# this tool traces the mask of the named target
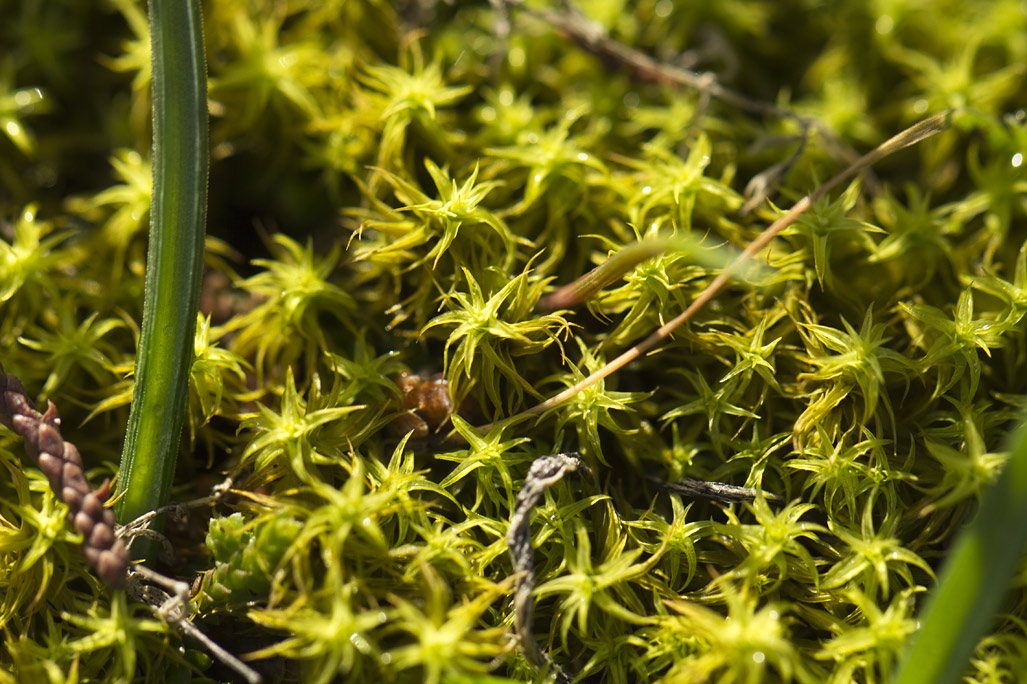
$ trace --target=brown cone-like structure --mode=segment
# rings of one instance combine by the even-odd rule
[[[24,438],[26,450],[37,462],[58,498],[68,505],[73,526],[83,535],[83,553],[98,575],[110,588],[124,588],[130,559],[124,543],[115,536],[115,517],[112,510],[103,506],[110,493],[109,482],[94,491],[84,475],[81,457],[76,447],[63,439],[59,429],[60,420],[55,405],[49,401],[45,414],[37,411],[18,378],[5,372],[0,364],[0,422]]]

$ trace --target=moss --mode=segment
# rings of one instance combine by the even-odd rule
[[[1002,441],[1026,401],[1027,223],[1026,16],[1017,2],[939,4],[758,2],[683,6],[667,1],[583,3],[587,18],[553,3],[229,2],[206,6],[212,155],[207,267],[175,499],[201,498],[231,469],[235,488],[205,515],[171,528],[177,577],[203,577],[193,601],[197,624],[287,681],[506,682],[542,679],[514,648],[511,565],[505,540],[515,498],[533,458],[579,450],[593,474],[552,486],[531,522],[538,581],[534,625],[542,649],[586,682],[886,681],[914,629],[921,600],[952,543],[1008,457]],[[4,369],[23,378],[30,394],[57,403],[95,483],[113,473],[124,435],[142,294],[149,192],[149,60],[142,9],[128,0],[87,7],[67,0],[0,9],[5,56],[0,68],[0,344]],[[79,541],[39,472],[8,432],[0,436],[1,681],[163,681],[168,668],[190,668],[197,681],[229,677],[141,607],[103,589],[76,553]],[[952,128],[815,204],[662,348],[535,417],[523,413],[585,377],[679,313],[785,208],[893,132],[948,107],[959,107]],[[394,420],[407,410],[397,381],[403,371],[444,373],[459,414],[426,440],[405,439]],[[966,668],[969,682],[1017,680],[1027,648],[1021,619],[999,619]],[[715,479],[780,495],[744,504],[684,500],[653,485],[649,477]],[[683,87],[659,70],[685,64],[715,73],[724,92]],[[574,296],[552,294],[619,254]],[[1027,599],[1021,580],[1005,604],[1015,614]],[[614,44],[653,58],[648,72]],[[588,42],[597,26],[618,42]]]

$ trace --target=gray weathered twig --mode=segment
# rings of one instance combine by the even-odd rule
[[[539,647],[534,638],[532,624],[534,612],[533,593],[535,586],[534,557],[529,525],[531,512],[546,489],[558,482],[568,473],[587,469],[587,466],[577,453],[562,453],[538,458],[534,461],[517,496],[506,539],[515,577],[514,608],[514,628],[517,641],[527,660],[539,670],[548,670],[560,684],[569,684],[574,678]],[[757,497],[757,490],[727,484],[686,478],[677,482],[667,482],[653,476],[647,478],[664,491],[691,496],[698,496],[730,502],[751,501]],[[778,496],[764,492],[766,499],[781,500]]]
[[[666,481],[656,476],[650,475],[646,478],[662,491],[693,497],[697,496],[712,499],[728,502],[754,501],[757,497],[757,490],[750,488],[737,486],[719,482],[685,478],[679,481]],[[780,496],[767,492],[761,492],[767,500],[781,500]]]
[[[577,453],[562,453],[536,459],[529,470],[522,488],[518,494],[506,538],[516,580],[516,587],[514,595],[514,621],[515,635],[526,658],[532,665],[541,670],[548,669],[561,684],[572,682],[572,678],[544,652],[540,648],[534,639],[532,627],[534,608],[532,597],[535,584],[534,557],[529,525],[531,512],[546,489],[561,480],[566,473],[588,469],[586,464]]]
[[[189,584],[167,577],[148,568],[144,564],[133,565],[131,574],[133,581],[130,585],[130,592],[136,600],[147,603],[165,622],[200,642],[215,658],[240,675],[249,684],[261,684],[264,680],[258,672],[221,646],[207,635],[189,619]]]

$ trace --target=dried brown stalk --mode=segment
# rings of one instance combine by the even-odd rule
[[[21,382],[16,376],[5,373],[0,364],[0,422],[25,439],[26,450],[47,477],[52,489],[60,500],[67,504],[74,527],[83,535],[83,553],[100,578],[112,589],[124,589],[130,560],[125,544],[114,535],[116,522],[113,511],[103,505],[110,494],[109,482],[94,490],[84,475],[81,457],[76,447],[63,439],[59,429],[60,419],[54,403],[49,402],[45,413],[38,412],[25,392]]]
[[[38,412],[27,395],[19,378],[5,372],[0,364],[0,422],[24,438],[27,452],[34,458],[60,500],[67,504],[74,526],[83,536],[83,553],[100,578],[112,589],[129,589],[130,596],[148,603],[170,624],[200,641],[215,657],[239,673],[251,684],[260,684],[261,676],[201,632],[187,617],[188,585],[165,577],[141,565],[132,566],[133,578],[129,587],[129,572],[131,561],[126,545],[116,534],[115,512],[103,505],[110,494],[110,483],[106,482],[95,491],[85,477],[81,457],[76,447],[63,439],[59,429],[60,419],[54,403],[49,402],[45,413]],[[135,534],[139,534],[160,510],[141,518],[128,526]],[[212,495],[191,505],[203,505],[219,498],[231,484],[229,480]],[[144,585],[140,578],[172,589],[173,594]]]
[[[947,128],[954,110],[947,110],[913,125],[879,145],[840,173],[797,202],[748,245],[746,249],[703,290],[682,313],[656,330],[647,338],[624,352],[601,368],[577,383],[523,413],[527,415],[539,415],[558,405],[652,350],[656,346],[672,335],[673,331],[703,308],[743,266],[770,243],[781,231],[792,223],[819,198],[844,181],[898,150],[911,146]]]

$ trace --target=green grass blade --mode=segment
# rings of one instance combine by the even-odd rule
[[[119,477],[119,487],[124,493],[116,508],[122,524],[167,502],[175,469],[175,460],[187,398],[187,382],[192,356],[204,239],[207,183],[209,160],[205,61],[199,0],[149,0],[153,85],[153,190],[142,331],[135,367],[135,386]]]
[[[1010,443],[1011,459],[993,486],[984,493],[976,518],[960,536],[940,575],[939,581],[922,615],[920,628],[895,681],[899,684],[942,684],[959,682],[969,667],[969,661],[978,642],[993,622],[1027,545],[1027,419],[1012,434]]]

